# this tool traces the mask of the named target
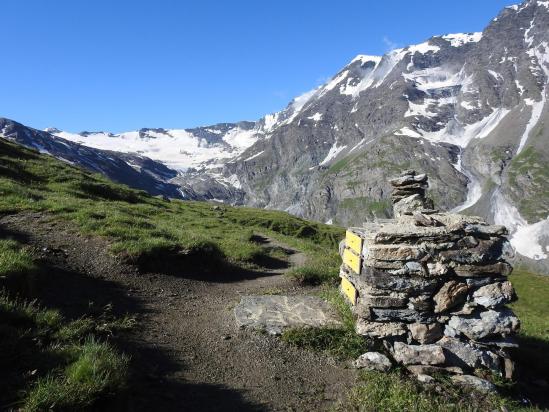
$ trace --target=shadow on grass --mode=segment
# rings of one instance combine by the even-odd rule
[[[525,400],[543,410],[549,410],[549,342],[541,339],[522,335],[518,335],[519,348],[514,351],[513,355],[517,365],[517,390],[522,397],[526,398]]]
[[[211,248],[192,252],[183,252],[171,249],[158,249],[151,253],[143,254],[134,260],[130,260],[130,263],[136,264],[141,272],[160,273],[176,277],[220,283],[227,283],[272,276],[280,273],[291,265],[285,260],[271,256],[266,253],[258,256],[252,261],[249,269],[227,261],[219,249],[210,247]]]
[[[257,411],[263,409],[245,400],[242,392],[217,385],[188,383],[181,379],[170,379],[165,377],[175,374],[181,375],[187,367],[184,363],[176,359],[165,349],[134,331],[122,334],[111,339],[115,346],[131,357],[128,385],[121,393],[105,397],[92,405],[87,410],[108,411]],[[113,306],[112,315],[130,314],[139,316],[148,313],[141,300],[129,295],[125,287],[115,282],[87,275],[60,265],[58,259],[45,257],[41,262],[40,270],[30,277],[21,274],[9,287],[11,294],[16,294],[26,300],[37,300],[43,308],[58,309],[66,319],[71,320],[93,315],[106,306]],[[7,320],[0,311],[0,397],[0,410],[17,409],[22,390],[29,389],[38,375],[43,376],[59,361],[41,354],[46,342],[37,341],[32,335],[22,338],[8,335]],[[0,238],[8,236],[21,240],[27,238],[24,234],[7,231],[0,226]]]

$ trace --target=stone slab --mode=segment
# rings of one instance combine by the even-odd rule
[[[244,296],[234,310],[237,325],[240,327],[247,327],[255,329],[264,330],[268,333],[274,335],[281,334],[284,329],[294,327],[310,327],[337,326],[341,324],[333,308],[326,302],[318,297],[308,296],[255,295],[257,296]]]

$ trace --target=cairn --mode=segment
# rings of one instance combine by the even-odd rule
[[[502,226],[489,225],[481,218],[435,211],[425,194],[428,184],[427,176],[410,170],[391,181],[395,219],[366,224],[359,228],[349,228],[340,250],[343,260],[340,273],[342,280],[341,288],[351,304],[357,318],[356,333],[382,343],[387,355],[377,352],[368,352],[355,361],[358,367],[386,370],[396,363],[403,365],[423,382],[431,382],[433,374],[448,373],[456,383],[471,384],[483,390],[493,389],[492,384],[470,374],[479,369],[487,369],[507,378],[512,378],[514,368],[509,351],[517,345],[512,337],[519,327],[519,321],[512,311],[504,306],[515,298],[514,290],[507,277],[513,269],[505,260],[512,251],[506,238],[507,230]]]
[[[425,193],[428,186],[428,179],[426,174],[418,174],[413,170],[407,170],[402,173],[400,177],[391,180],[390,183],[393,188],[391,196],[395,217],[399,217],[403,215],[409,215],[415,211],[427,213],[434,213],[432,202],[426,198]]]

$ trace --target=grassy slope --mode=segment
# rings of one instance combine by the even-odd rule
[[[99,317],[86,317],[71,321],[66,320],[59,311],[42,307],[36,302],[28,302],[14,296],[17,283],[25,283],[25,278],[38,270],[31,255],[16,242],[12,240],[0,238],[0,372],[0,409],[20,407],[27,412],[52,409],[60,410],[87,407],[99,397],[118,391],[124,384],[127,368],[127,359],[116,351],[108,342],[107,335],[132,326],[131,319],[112,319],[106,314]]]
[[[163,201],[141,192],[110,182],[98,175],[89,173],[0,140],[0,213],[34,210],[46,211],[60,218],[74,222],[83,232],[105,236],[112,240],[111,246],[113,253],[119,253],[140,262],[167,254],[181,256],[200,256],[206,261],[222,262],[226,265],[244,269],[257,267],[266,252],[251,239],[254,232],[266,234],[304,251],[309,258],[308,265],[294,272],[295,276],[303,280],[317,280],[336,279],[339,262],[337,244],[343,234],[343,229],[309,222],[281,212],[219,206],[197,202]],[[391,374],[368,373],[362,376],[362,382],[351,394],[345,408],[367,410],[439,410],[447,408],[451,410],[468,410],[474,407],[499,405],[501,399],[481,399],[469,405],[463,403],[461,392],[443,395],[424,391],[412,381],[395,372]],[[546,315],[549,298],[547,279],[528,274],[517,274],[513,278],[520,300],[512,306],[522,318],[525,343],[526,353],[540,347],[547,348],[548,330]],[[311,333],[307,331],[294,331],[284,336],[288,342],[302,346],[321,348],[341,357],[352,357],[365,348],[357,340],[348,321],[342,329]],[[25,266],[32,263],[16,253],[12,256],[13,264]],[[333,301],[339,302],[333,290],[327,290],[326,297]],[[536,363],[532,356],[521,355],[527,361]],[[344,320],[349,317],[342,306]],[[48,391],[36,389],[37,393],[47,393]]]
[[[98,175],[89,173],[56,160],[16,146],[0,139],[0,214],[28,210],[46,211],[58,217],[75,223],[83,232],[104,236],[112,240],[111,248],[113,252],[123,254],[137,262],[150,261],[157,257],[176,256],[181,258],[198,256],[203,263],[221,263],[242,268],[254,268],[265,256],[266,250],[252,240],[252,235],[259,232],[275,237],[304,251],[309,257],[308,264],[294,274],[304,279],[317,277],[326,278],[337,276],[337,244],[343,235],[343,229],[306,221],[282,212],[222,206],[215,207],[203,202],[164,201],[142,192],[113,183]]]
[[[257,269],[266,258],[282,258],[271,255],[253,239],[254,232],[269,235],[305,252],[308,258],[308,264],[293,273],[298,279],[312,281],[336,280],[338,262],[337,245],[343,234],[342,229],[309,222],[281,212],[219,206],[198,202],[166,201],[112,182],[104,178],[0,139],[0,214],[43,210],[56,218],[72,222],[82,232],[106,237],[110,242],[112,252],[123,255],[139,264],[165,261],[167,257],[199,260],[201,271],[207,266],[237,270]],[[107,394],[119,391],[124,385],[128,360],[108,343],[107,336],[118,330],[131,326],[131,319],[112,319],[108,314],[68,321],[58,311],[39,306],[40,302],[28,302],[16,297],[18,279],[24,283],[25,278],[37,270],[31,255],[17,243],[0,235],[0,357],[1,409],[10,405],[29,410],[43,410],[53,407],[58,410],[84,408]]]

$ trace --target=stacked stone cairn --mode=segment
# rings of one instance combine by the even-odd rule
[[[474,371],[487,370],[510,379],[515,369],[509,352],[518,345],[513,338],[519,327],[519,321],[512,311],[504,306],[515,298],[513,287],[507,279],[513,268],[505,260],[513,255],[506,237],[507,231],[504,226],[488,225],[482,218],[436,211],[424,195],[428,185],[427,175],[410,170],[391,181],[395,219],[366,223],[361,227],[349,228],[340,249],[343,260],[340,273],[342,280],[341,289],[350,302],[357,318],[356,329],[357,333],[378,342],[385,352],[368,352],[355,361],[356,367],[385,370],[396,364],[403,365],[422,382],[431,382],[437,374],[449,374],[453,381],[487,391],[495,388],[489,382],[473,375]]]

